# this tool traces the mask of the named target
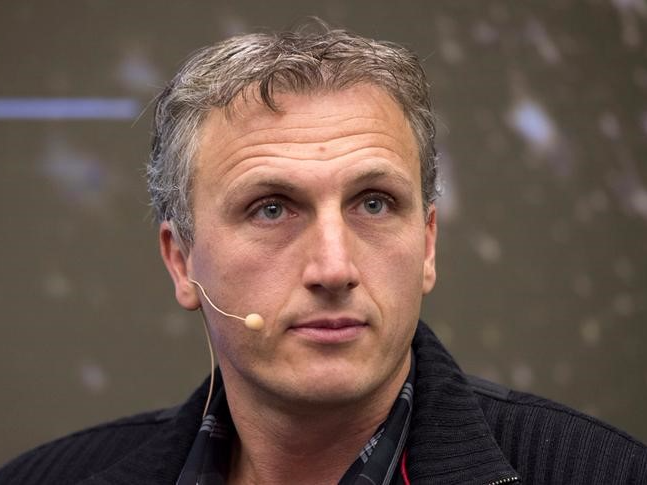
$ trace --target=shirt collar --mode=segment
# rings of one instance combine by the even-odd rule
[[[386,420],[380,425],[375,433],[363,448],[355,461],[340,480],[339,485],[364,484],[395,484],[400,482],[397,470],[405,445],[408,436],[413,406],[415,381],[415,357],[412,352],[409,372],[397,398],[394,403]]]

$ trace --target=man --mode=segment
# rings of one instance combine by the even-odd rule
[[[422,298],[435,284],[435,206],[437,179],[433,118],[425,74],[415,56],[401,47],[323,28],[320,32],[303,31],[235,37],[194,54],[157,100],[152,158],[149,165],[149,188],[159,221],[161,255],[174,283],[177,302],[188,310],[201,309],[219,362],[214,382],[207,382],[180,408],[137,416],[83,431],[23,455],[0,471],[1,483],[168,484],[311,484],[356,483],[364,484],[647,483],[647,451],[644,445],[613,428],[552,402],[465,376],[428,328],[417,320]]]

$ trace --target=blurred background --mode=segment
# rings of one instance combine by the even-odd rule
[[[478,1],[248,1],[121,2],[102,0],[46,2],[26,1],[0,3],[0,194],[1,200],[0,463],[38,443],[104,420],[181,402],[207,376],[209,361],[199,316],[182,311],[174,301],[171,282],[158,255],[156,228],[150,217],[143,168],[148,155],[152,98],[193,50],[231,35],[261,28],[282,29],[310,14],[365,35],[407,44],[424,59],[440,120],[440,145],[446,188],[439,205],[438,285],[425,304],[423,315],[467,372],[564,402],[647,440],[647,110],[647,3],[643,0]]]

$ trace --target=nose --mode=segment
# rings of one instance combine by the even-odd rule
[[[311,291],[324,292],[333,295],[338,295],[353,289],[359,285],[359,273],[354,260],[354,242],[352,233],[346,225],[341,213],[318,218],[311,229],[311,234],[308,243],[306,264],[303,274],[303,285]]]

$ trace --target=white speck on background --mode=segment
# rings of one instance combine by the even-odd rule
[[[106,389],[108,381],[107,375],[102,367],[95,363],[82,363],[79,368],[81,381],[85,388],[92,393],[97,394],[102,393]]]
[[[522,363],[516,365],[513,367],[511,376],[514,387],[520,390],[528,390],[531,386],[534,379],[533,372],[531,368],[526,364]]]
[[[500,261],[502,253],[500,244],[496,238],[484,233],[480,233],[473,241],[473,245],[477,253],[483,261],[490,263],[495,263]]]
[[[598,320],[594,318],[589,318],[583,322],[580,326],[580,333],[582,340],[586,345],[591,346],[596,346],[599,344],[601,335],[601,328],[600,324]]]
[[[62,272],[53,272],[43,276],[42,283],[43,291],[46,296],[53,299],[62,299],[70,295],[72,291],[71,283],[67,277]]]

